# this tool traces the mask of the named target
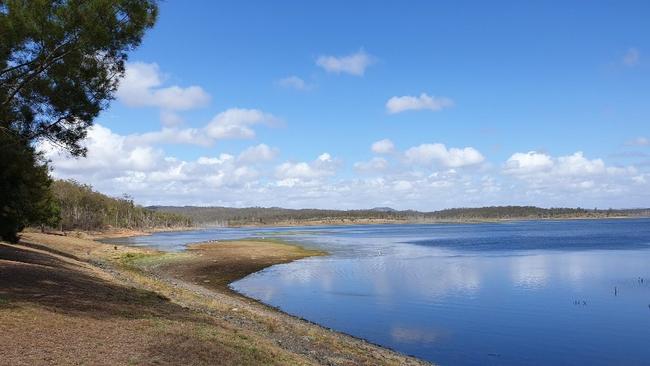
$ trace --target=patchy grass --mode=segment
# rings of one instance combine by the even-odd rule
[[[0,244],[0,345],[0,359],[6,364],[45,365],[53,364],[212,365],[240,365],[257,364],[280,365],[416,365],[422,362],[300,320],[233,293],[227,286],[230,282],[268,266],[324,253],[287,244],[277,240],[247,240],[199,244],[182,253],[164,253],[144,248],[118,247],[83,239],[29,233],[25,234],[32,247]]]
[[[10,306],[10,300],[5,298],[1,296],[0,297],[0,307],[6,307]]]
[[[192,256],[184,253],[145,252],[127,252],[113,258],[121,265],[139,268],[150,268],[183,260]]]

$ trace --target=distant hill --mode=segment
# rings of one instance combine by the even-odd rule
[[[394,212],[398,211],[390,207],[376,207],[371,209],[370,210],[370,211],[385,212]]]
[[[174,206],[150,206],[149,209],[160,212],[179,214],[190,218],[194,224],[228,226],[257,225],[307,225],[330,224],[399,223],[467,222],[512,219],[549,219],[582,218],[632,217],[650,216],[650,209],[603,210],[575,208],[543,208],[531,206],[499,206],[472,208],[458,208],[427,212],[423,212],[410,210],[400,211],[387,207],[381,207],[363,210],[290,209],[274,207],[267,208],[261,207],[235,208],[224,207]]]

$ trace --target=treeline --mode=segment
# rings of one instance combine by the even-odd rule
[[[112,228],[144,229],[163,228],[187,227],[192,225],[192,220],[183,214],[156,211],[136,205],[130,197],[126,196],[119,198],[110,197],[104,194],[94,191],[90,185],[81,184],[72,180],[57,180],[52,183],[51,189],[55,200],[58,205],[60,212],[59,228],[63,230],[101,230]]]
[[[168,206],[152,206],[148,208],[160,212],[181,214],[190,218],[197,224],[224,226],[255,225],[327,223],[382,222],[401,222],[420,223],[450,221],[473,221],[511,219],[596,218],[626,216],[650,216],[650,210],[646,209],[618,210],[606,209],[608,210],[574,208],[543,208],[531,206],[500,206],[473,208],[460,208],[448,209],[430,212],[422,212],[410,210],[399,211],[388,208],[381,208],[362,210],[287,209],[274,207],[270,208],[256,207],[242,208],[186,206],[182,207]]]
[[[404,218],[404,213],[408,211],[352,210],[344,211],[338,210],[304,209],[289,209],[273,207],[269,208],[257,207],[240,208],[220,207],[208,207],[186,206],[182,207],[170,206],[151,206],[147,208],[157,211],[182,214],[190,218],[196,223],[223,226],[231,226],[255,224],[269,225],[268,224],[301,222],[310,221],[330,221],[371,219],[378,220],[400,220]]]

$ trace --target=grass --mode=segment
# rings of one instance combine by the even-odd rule
[[[0,360],[8,364],[147,364],[240,365],[244,364],[309,365],[316,364],[349,365],[358,364],[387,365],[420,364],[418,361],[319,327],[289,316],[232,292],[227,286],[231,281],[271,265],[325,253],[288,244],[277,239],[230,241],[197,245],[183,253],[165,253],[142,248],[118,247],[75,238],[51,236],[36,233],[27,235],[30,240],[51,250],[8,245],[0,246],[11,263],[3,269],[0,285],[0,344]],[[58,251],[73,254],[79,259],[59,256]]]
[[[142,252],[126,252],[114,258],[120,265],[138,268],[150,268],[189,258],[191,255],[184,253]]]
[[[1,296],[0,297],[0,307],[6,307],[10,305],[10,300],[5,298]]]

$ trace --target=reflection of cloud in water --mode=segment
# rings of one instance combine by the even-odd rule
[[[524,256],[510,257],[511,267],[511,277],[515,286],[527,288],[541,288],[545,286],[549,276],[548,265],[546,256],[540,255],[531,255],[529,256]]]
[[[267,278],[272,277],[277,281],[281,282],[285,285],[311,285],[315,282],[319,283],[321,288],[325,290],[333,290],[332,280],[336,275],[334,272],[336,268],[327,263],[332,259],[312,258],[274,266],[266,270],[259,273],[261,278]]]
[[[276,296],[276,292],[277,292],[275,287],[267,286],[263,287],[251,290],[255,293],[258,300],[269,303]]]
[[[391,330],[391,337],[394,342],[401,343],[433,343],[438,340],[439,340],[441,335],[437,332],[433,330],[429,329],[411,327],[399,326],[393,326]]]
[[[464,295],[471,295],[475,293],[480,289],[481,281],[481,275],[477,267],[471,263],[464,263],[453,261],[439,264],[432,266],[430,261],[424,259],[414,266],[411,266],[407,272],[410,276],[404,284],[414,293],[420,293],[420,296],[433,300],[443,297],[461,293]]]
[[[594,266],[591,259],[582,253],[569,253],[564,259],[559,271],[560,271],[561,276],[569,280],[574,288],[582,288],[584,279],[587,273],[587,268],[591,268],[598,271],[598,266]]]

